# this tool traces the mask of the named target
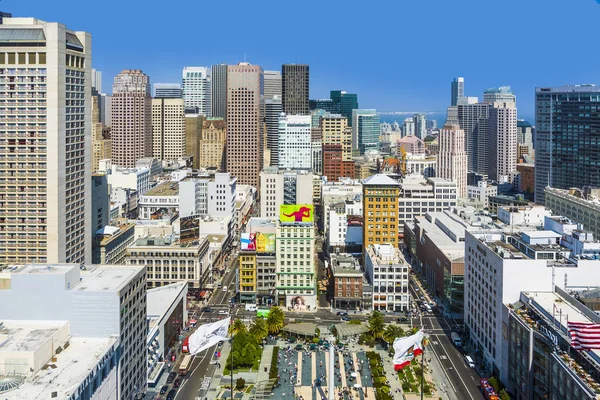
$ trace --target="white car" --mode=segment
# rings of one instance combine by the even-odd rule
[[[228,288],[227,287],[223,287],[222,289],[224,293],[225,291],[225,294],[228,290]]]
[[[218,312],[218,315],[228,315],[228,311],[222,310]]]

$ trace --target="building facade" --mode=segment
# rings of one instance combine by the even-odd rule
[[[261,209],[261,218],[279,218],[280,207],[284,204],[313,204],[312,192],[313,182],[313,174],[307,171],[283,171],[273,167],[263,169],[260,175],[261,183],[260,187]]]
[[[379,137],[380,133],[379,118],[375,109],[357,109],[352,111],[352,152],[356,155],[364,155],[367,150],[379,150]]]
[[[547,187],[545,190],[546,206],[553,211],[554,215],[561,215],[574,220],[582,224],[597,237],[600,237],[600,190],[595,188],[573,189],[567,190]]]
[[[541,204],[545,203],[544,190],[547,186],[560,189],[568,189],[572,187],[581,188],[585,186],[600,186],[600,144],[596,139],[597,127],[600,122],[600,87],[592,85],[576,85],[551,88],[536,88],[536,98],[535,177],[535,202]]]
[[[226,122],[227,118],[227,101],[228,97],[227,84],[227,75],[228,67],[225,63],[212,65],[211,72],[211,117],[223,118]]]
[[[489,110],[489,166],[488,175],[490,179],[499,182],[512,182],[516,170],[517,154],[517,110],[513,102],[497,103],[493,103]]]
[[[311,170],[312,166],[311,120],[310,115],[287,115],[283,113],[279,116],[278,135],[278,144],[277,148],[278,154],[278,166],[280,169],[303,170]]]
[[[281,77],[282,81],[282,102],[283,112],[289,115],[309,115],[309,66],[302,64],[284,64],[282,67]]]
[[[184,100],[175,98],[156,98],[152,100],[152,157],[161,160],[175,160],[186,155],[186,136],[184,106]]]
[[[437,157],[437,161],[436,176],[438,177],[456,182],[457,192],[457,197],[462,198],[467,197],[467,156],[464,146],[464,131],[457,125],[450,125],[446,124],[441,130],[439,136],[439,149]]]
[[[359,109],[357,94],[351,94],[344,91],[339,90],[335,90],[330,92],[330,98],[333,102],[335,104],[334,108],[336,113],[340,114],[346,118],[348,122],[348,126],[352,127],[352,110]]]
[[[362,181],[363,191],[362,195],[363,201],[363,217],[364,221],[363,234],[363,244],[365,247],[377,244],[390,244],[395,247],[398,247],[399,220],[398,219],[398,204],[399,186],[398,182],[383,174],[378,174],[370,177]]]
[[[91,263],[91,176],[92,172],[91,77],[91,37],[88,33],[69,30],[59,23],[48,23],[32,18],[4,18],[0,32],[6,38],[0,45],[0,96],[7,99],[9,108],[0,109],[3,122],[0,127],[0,140],[3,144],[0,157],[0,264],[49,263]]]
[[[265,101],[272,99],[277,98],[281,99],[282,95],[282,75],[280,71],[274,71],[264,70],[264,93]]]
[[[200,114],[208,117],[212,116],[211,105],[212,107],[211,86],[211,69],[207,67],[184,67],[182,74],[182,94],[186,110],[190,110],[190,112]]]
[[[175,83],[156,83],[153,85],[154,91],[154,98],[161,99],[159,98],[168,99],[183,99],[183,94],[181,84]]]
[[[269,150],[270,162],[269,166],[278,166],[278,151],[279,119],[282,112],[282,104],[281,97],[276,96],[271,98],[265,97],[265,121],[267,140],[267,149]]]
[[[363,299],[363,282],[365,279],[358,260],[350,254],[331,254],[331,265],[333,284],[333,308],[351,311],[363,310],[365,305]]]
[[[112,155],[111,150],[111,146],[110,133],[109,129],[104,126],[100,120],[100,113],[99,102],[100,96],[95,95],[91,97],[92,105],[92,172],[94,173],[98,171],[99,161],[103,159],[110,159]]]
[[[227,134],[227,130],[225,122],[222,118],[209,118],[204,120],[202,130],[200,144],[200,157],[199,168],[215,168],[219,171],[225,171],[225,157]]]
[[[441,212],[449,208],[457,206],[457,188],[455,182],[440,178],[425,178],[418,176],[409,175],[401,181],[398,202],[398,219],[400,226],[407,221],[412,221],[414,217],[423,215],[428,212]]]
[[[234,66],[228,66],[227,77],[227,148],[226,155],[227,171],[236,176],[241,184],[247,184],[259,188],[260,183],[259,176],[263,167],[264,139],[264,124],[263,73],[262,68],[244,62]]]
[[[320,121],[321,125],[322,143],[325,145],[340,145],[342,152],[342,161],[352,161],[352,128],[347,124],[349,123],[348,119],[341,115],[332,114],[321,117]]]
[[[112,127],[111,125],[112,159],[115,164],[124,167],[134,167],[138,159],[152,156],[152,100],[150,94],[150,88],[149,77],[140,70],[124,70],[114,78],[111,111]]]
[[[458,102],[458,98],[463,97],[464,97],[464,78],[462,77],[457,77],[452,81],[451,86],[451,106],[457,106]]]
[[[409,272],[410,266],[406,261],[397,247],[397,245],[391,244],[371,244],[365,250],[365,274],[373,287],[372,310],[392,312],[405,312],[410,311],[410,295],[408,291],[409,281]]]
[[[200,114],[193,114],[185,113],[185,155],[192,158],[192,164],[194,169],[199,169],[202,157],[201,152],[201,142],[203,125],[205,120],[204,116]]]

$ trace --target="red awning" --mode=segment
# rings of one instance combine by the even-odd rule
[[[206,295],[206,291],[201,291],[199,296],[202,297],[204,297]]]

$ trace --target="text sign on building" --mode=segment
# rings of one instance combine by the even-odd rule
[[[280,210],[280,222],[284,223],[288,223],[299,222],[309,223],[314,221],[313,205],[309,204],[303,204],[291,205],[281,205]]]

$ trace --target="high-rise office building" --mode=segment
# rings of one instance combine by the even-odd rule
[[[427,135],[427,129],[426,125],[427,121],[426,116],[423,114],[414,114],[413,118],[415,130],[415,134],[419,139],[424,140]]]
[[[211,84],[211,105],[212,117],[223,118],[226,122],[227,114],[227,76],[228,66],[223,63],[211,66],[212,81]]]
[[[517,152],[517,110],[514,102],[509,102],[505,103],[495,102],[489,110],[489,130],[488,143],[489,147],[488,172],[489,178],[498,182],[512,182],[516,170]]]
[[[96,90],[96,92],[101,93],[102,93],[102,72],[95,69],[92,69],[92,76],[91,74],[92,82],[92,88]]]
[[[340,104],[335,102],[331,99],[316,99],[314,100],[309,100],[309,107],[311,111],[322,110],[330,113],[339,114],[340,112]]]
[[[489,110],[490,106],[488,103],[470,103],[460,104],[460,101],[456,108],[456,120],[450,120],[450,115],[447,123],[458,123],[465,134],[465,149],[467,153],[468,161],[468,172],[476,172],[487,176],[489,159],[487,158],[489,150],[488,143]]]
[[[517,120],[517,160],[520,158],[521,154],[527,154],[531,156],[535,155],[534,154],[533,147],[533,128],[531,124],[527,121],[523,120]]]
[[[111,141],[108,133],[108,129],[100,122],[100,112],[99,105],[101,97],[97,95],[91,97],[92,103],[92,172],[94,173],[99,170],[99,161],[103,159],[111,159]]]
[[[176,160],[186,154],[186,133],[185,124],[184,99],[168,98],[156,98],[152,100],[152,156],[159,160]]]
[[[279,123],[279,117],[282,112],[282,104],[281,97],[276,96],[270,99],[266,97],[265,104],[265,117],[267,148],[270,153],[270,166],[278,166],[278,145]]]
[[[348,125],[348,121],[344,116],[340,115],[331,114],[321,117],[321,125],[322,141],[323,145],[339,145],[342,152],[342,161],[352,161],[352,130]]]
[[[598,129],[600,125],[600,87],[593,85],[575,85],[571,86],[536,88],[535,175],[535,203],[544,204],[544,188],[548,186],[560,189],[568,189],[572,187],[600,186],[600,144],[597,139]]]
[[[350,94],[340,90],[330,91],[330,97],[333,102],[338,105],[336,107],[337,112],[338,112],[348,120],[348,126],[352,127],[352,110],[360,108],[357,99],[357,94]]]
[[[281,100],[282,94],[282,76],[280,71],[272,71],[264,70],[264,95],[265,101],[277,97]]]
[[[398,199],[400,186],[398,182],[384,174],[376,174],[362,181],[363,187],[363,216],[364,220],[363,231],[363,244],[365,247],[377,244],[390,244],[398,248]]]
[[[380,133],[379,116],[377,114],[375,109],[356,109],[352,111],[352,150],[354,155],[364,155],[367,150],[379,150],[379,137]]]
[[[134,167],[137,160],[142,158],[151,157],[152,153],[152,99],[150,95],[150,88],[149,77],[140,70],[124,70],[114,78],[111,108],[112,128],[111,132],[112,150],[112,160],[115,165],[129,168]]]
[[[457,194],[459,198],[467,198],[467,156],[464,146],[464,131],[457,125],[450,125],[446,124],[439,133],[439,149],[437,157],[436,177],[442,178],[456,182]]]
[[[175,83],[156,83],[153,85],[154,89],[154,98],[180,99],[184,98],[183,97],[183,92],[181,84]]]
[[[48,23],[32,18],[4,18],[0,33],[5,39],[0,44],[0,95],[10,108],[0,108],[0,119],[11,122],[0,127],[0,140],[3,144],[0,154],[0,264],[51,263],[91,263],[91,238],[90,234],[92,146],[91,117],[91,36],[85,32],[68,30],[63,24],[52,22]]]
[[[202,128],[205,117],[200,114],[192,114],[186,113],[185,116],[186,156],[192,156],[193,160],[192,164],[194,169],[199,169],[201,161],[201,153],[200,155]]]
[[[289,115],[309,115],[309,66],[301,64],[284,64],[282,67],[282,100],[283,112]]]
[[[279,118],[278,145],[278,167],[282,169],[302,169],[309,170],[312,168],[311,157],[312,150],[311,141],[311,117],[308,115],[287,115],[283,112]]]
[[[511,91],[510,86],[501,86],[501,87],[485,89],[484,93],[484,97],[483,102],[486,103],[512,103],[516,104],[516,97]]]
[[[227,134],[226,124],[222,118],[206,118],[203,123],[200,144],[200,159],[199,168],[215,168],[219,171],[224,171],[225,154]]]
[[[263,167],[264,139],[264,128],[263,71],[260,66],[252,65],[246,62],[242,62],[237,65],[227,67],[227,150],[226,154],[227,172],[238,178],[238,183],[250,185],[258,189],[260,185],[259,174]]]
[[[464,97],[464,78],[462,77],[457,77],[459,78],[454,78],[454,79],[451,84],[451,106],[456,106],[458,103],[458,98],[463,97]]]
[[[182,92],[186,110],[190,110],[191,113],[198,113],[208,117],[212,116],[211,109],[211,70],[207,67],[184,67],[182,74]]]

